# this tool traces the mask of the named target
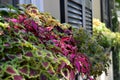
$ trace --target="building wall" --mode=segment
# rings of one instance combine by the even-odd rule
[[[48,12],[57,19],[61,20],[60,19],[60,1],[58,0],[43,0],[44,12]]]
[[[100,0],[93,0],[93,18],[96,18],[101,20],[101,6],[100,8],[101,3],[100,5]]]

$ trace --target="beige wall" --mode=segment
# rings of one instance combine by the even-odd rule
[[[93,0],[93,17],[101,20],[101,11],[100,4],[100,0]]]
[[[44,6],[44,12],[48,12],[52,14],[50,15],[52,15],[56,18],[60,20],[60,0],[43,0]]]

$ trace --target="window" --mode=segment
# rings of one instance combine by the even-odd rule
[[[17,4],[35,4],[33,5],[37,6],[37,8],[41,11],[43,11],[43,0],[0,0],[0,9],[4,9],[6,6],[4,5],[8,4],[12,5],[16,7],[17,7]]]
[[[18,2],[18,0],[0,0],[0,8],[5,8],[7,4],[15,6],[17,6]]]
[[[77,28],[84,27],[87,31],[88,29],[88,32],[92,33],[92,0],[60,0],[61,10],[60,8],[61,12],[61,22],[64,23],[66,22],[72,25],[73,27]]]
[[[110,28],[112,27],[111,22],[112,24],[111,17],[111,11],[110,2],[112,1],[106,0],[101,0],[101,16],[102,22],[106,23],[106,26]]]
[[[82,5],[82,0],[61,0],[61,22],[63,23],[67,22],[72,25],[72,26],[78,28],[76,27],[83,26],[83,18],[82,14],[83,16]]]

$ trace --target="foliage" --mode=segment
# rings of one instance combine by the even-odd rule
[[[80,30],[76,29],[74,29],[73,33],[74,31],[74,37],[76,41],[78,48],[79,52],[85,53],[88,57],[89,56],[92,66],[91,69],[90,74],[94,76],[95,77],[100,76],[104,70],[107,74],[107,70],[109,66],[110,62],[109,55],[109,51],[105,51],[103,47],[103,46],[100,45],[99,42],[97,42],[95,38],[89,35],[91,34],[87,33],[87,31],[85,31],[85,30],[81,28]]]
[[[115,32],[119,31],[120,32],[119,24],[118,19],[118,18],[115,8],[112,12],[112,16],[113,14],[112,19],[112,24],[113,28],[112,26],[112,31]]]
[[[105,48],[118,46],[119,45],[120,47],[120,41],[119,43],[120,39],[120,33],[118,32],[113,32],[105,26],[105,24],[96,19],[94,19],[93,22],[93,32],[94,38],[96,38],[100,44],[101,45]]]
[[[93,25],[94,23],[93,28],[94,34],[93,34],[97,41],[99,41],[100,45],[101,45],[105,48],[111,47],[112,48],[113,56],[113,61],[114,61],[116,62],[113,62],[114,68],[114,73],[115,75],[114,76],[115,80],[119,79],[118,74],[119,76],[119,70],[118,72],[119,68],[119,59],[120,45],[120,33],[116,31],[119,31],[118,26],[117,19],[116,18],[116,14],[114,18],[113,17],[113,22],[114,24],[113,25],[115,29],[112,30],[115,32],[110,31],[105,25],[105,24],[96,19],[92,22],[94,22]]]
[[[38,9],[34,6],[30,4],[28,5],[23,5],[23,10],[19,10],[19,12],[14,13],[14,12],[3,16],[2,11],[1,13],[2,17],[0,19],[0,78],[6,80],[34,80],[59,80],[61,77],[66,79],[67,80],[74,80],[76,73],[82,73],[92,80],[89,76],[90,76],[90,69],[91,65],[89,60],[87,56],[86,55],[79,52],[72,34],[71,27],[68,25],[62,24],[58,21],[56,20],[50,15],[46,13],[42,13],[38,11]]]

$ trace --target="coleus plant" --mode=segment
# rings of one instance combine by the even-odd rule
[[[18,80],[58,80],[61,78],[63,78],[67,80],[74,80],[77,73],[81,73],[87,76],[88,79],[92,80],[93,79],[89,77],[90,75],[90,69],[91,65],[89,60],[87,56],[79,52],[78,52],[75,40],[74,39],[72,34],[71,27],[68,25],[62,24],[50,15],[46,13],[42,13],[38,11],[38,9],[34,6],[30,4],[28,5],[23,5],[24,10],[18,11],[20,12],[12,15],[14,16],[5,16],[1,18],[0,27],[0,74],[1,72],[0,77],[2,80],[11,80],[9,79]]]

